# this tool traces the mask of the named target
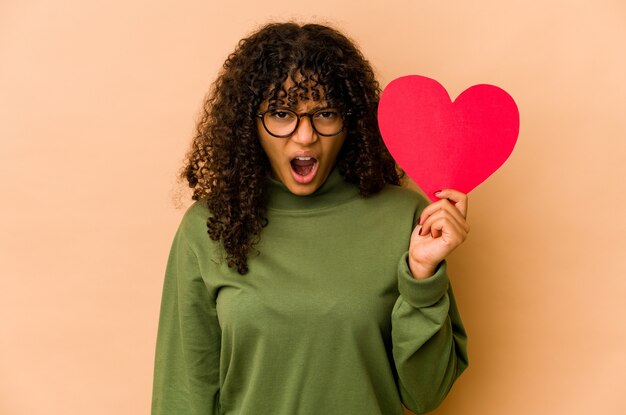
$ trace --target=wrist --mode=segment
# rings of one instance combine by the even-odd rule
[[[408,266],[409,264],[409,269],[414,279],[425,279],[433,276],[435,272],[436,266],[432,266],[423,264],[411,259],[410,254],[407,258]]]

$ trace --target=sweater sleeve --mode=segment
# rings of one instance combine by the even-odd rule
[[[452,291],[447,274],[447,264],[445,260],[438,265],[433,276],[419,281],[413,277],[408,266],[408,252],[404,253],[398,266],[398,283],[399,295],[392,312],[392,332],[393,356],[398,376],[398,385],[402,403],[415,414],[423,414],[436,408],[443,400],[456,380],[468,365],[467,338]]]
[[[219,359],[221,339],[221,332],[216,314],[215,301],[211,297],[202,279],[197,258],[185,237],[182,225],[174,237],[166,269],[161,304],[156,347],[152,400],[152,415],[217,415],[219,411]]]

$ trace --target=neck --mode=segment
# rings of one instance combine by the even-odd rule
[[[358,196],[358,187],[351,183],[345,181],[335,165],[322,185],[314,192],[308,195],[301,196],[294,194],[280,181],[268,176],[267,181],[266,193],[267,197],[267,209],[272,210],[303,211],[315,210],[326,208],[346,202]]]

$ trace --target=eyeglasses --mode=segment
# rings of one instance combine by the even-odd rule
[[[333,136],[342,132],[344,128],[344,121],[343,117],[338,110],[329,108],[321,109],[311,113],[305,113],[299,114],[287,108],[272,108],[256,115],[260,118],[265,129],[269,134],[275,137],[284,138],[288,137],[294,133],[298,127],[302,117],[309,116],[313,130],[318,134],[322,136]],[[350,115],[349,112],[344,115]]]

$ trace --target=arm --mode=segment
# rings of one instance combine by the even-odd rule
[[[196,256],[186,239],[181,225],[177,232],[172,245],[165,274],[156,347],[152,402],[152,415],[217,415],[219,406],[219,361],[221,334],[215,307],[215,301],[210,296],[202,279]]]
[[[467,338],[448,279],[446,262],[442,261],[435,270],[434,275],[425,279],[417,279],[412,276],[407,262],[408,253],[404,254],[399,264],[398,271],[399,290],[400,295],[395,304],[392,313],[392,333],[393,355],[398,377],[398,385],[402,403],[409,409],[418,414],[434,410],[443,400],[456,380],[468,365],[467,346]]]
[[[441,403],[456,380],[468,365],[467,338],[448,278],[446,256],[466,239],[470,228],[465,219],[467,212],[467,195],[453,189],[445,189],[436,194],[441,200],[430,204],[424,208],[418,207],[418,213],[414,219],[414,227],[409,248],[398,264],[398,287],[400,295],[392,311],[392,329],[393,355],[399,377],[399,388],[402,401],[405,406],[418,414],[433,410]]]

